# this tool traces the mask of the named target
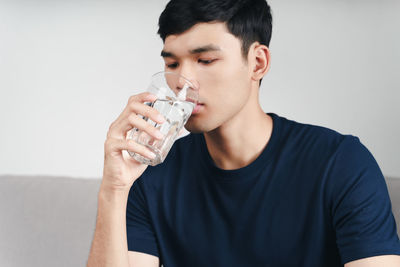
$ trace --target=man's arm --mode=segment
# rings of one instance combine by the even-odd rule
[[[159,258],[153,255],[142,253],[141,252],[129,251],[128,254],[129,259],[130,267],[143,267],[141,266],[148,267],[158,267],[159,265]]]
[[[126,225],[126,208],[129,191],[121,191],[117,192],[100,189],[98,200],[98,211],[96,224],[96,228],[87,266],[88,267],[104,267],[108,266],[119,267],[159,267],[159,259],[155,256],[137,252],[128,252],[127,244]]]
[[[89,267],[105,267],[109,266],[118,267],[140,266],[149,267],[158,266],[158,258],[140,254],[128,255],[126,214],[129,192],[136,179],[142,175],[147,166],[135,160],[129,155],[127,151],[137,153],[147,158],[151,159],[150,150],[132,140],[126,138],[129,132],[133,127],[144,131],[155,139],[159,139],[156,128],[147,123],[137,115],[142,115],[160,123],[164,123],[165,119],[159,117],[160,113],[155,109],[145,104],[147,102],[152,102],[156,100],[156,96],[146,92],[131,96],[126,107],[115,121],[110,126],[104,146],[104,160],[103,177],[98,196],[98,205],[96,227],[92,244],[87,265]]]
[[[345,264],[344,267],[400,267],[400,256],[396,255],[381,255],[383,256],[378,256],[370,257],[353,261],[350,262]]]

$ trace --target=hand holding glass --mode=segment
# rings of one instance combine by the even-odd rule
[[[159,130],[165,135],[163,140],[156,139],[145,132],[133,127],[128,137],[138,143],[145,146],[153,152],[157,156],[153,159],[148,159],[137,153],[127,151],[134,159],[144,164],[154,166],[163,162],[182,128],[185,125],[198,101],[198,89],[186,78],[176,73],[170,72],[158,72],[152,76],[150,85],[147,90],[158,97],[154,102],[146,104],[158,110],[165,117],[165,123],[159,124],[144,116],[143,119]]]

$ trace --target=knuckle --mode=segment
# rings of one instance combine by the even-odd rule
[[[129,139],[125,142],[127,142],[127,146],[131,148],[135,148],[136,146],[136,142],[134,140],[130,139]]]
[[[149,92],[143,92],[141,95],[144,99],[147,98],[151,97],[153,94]]]
[[[113,132],[112,131],[108,131],[107,134],[106,138],[109,139],[113,137]]]
[[[147,117],[153,118],[153,119],[157,117],[155,116],[159,116],[157,115],[161,113],[155,108],[153,107],[147,107],[146,112],[147,110]]]
[[[128,102],[128,103],[132,103],[132,102],[136,101],[137,97],[136,95],[133,95],[129,97]]]
[[[109,137],[105,140],[104,145],[106,147],[111,147],[114,143],[114,142],[113,138]]]
[[[148,132],[154,135],[158,130],[159,129],[156,129],[153,125],[149,124],[147,124],[146,127],[147,132]]]
[[[104,143],[104,150],[106,154],[111,150],[111,142],[109,138],[108,137]]]
[[[138,102],[134,101],[133,101],[129,103],[129,109],[132,111],[136,112],[138,108]]]
[[[150,114],[149,115],[153,116],[157,116],[160,112],[155,108],[153,107],[149,107],[149,112]]]
[[[109,125],[108,131],[111,131],[115,124],[115,121],[113,122]]]
[[[133,125],[134,127],[135,125],[136,124],[137,124],[138,115],[137,115],[133,113],[129,115],[128,115],[127,119],[129,123]]]
[[[112,131],[111,126],[107,132],[107,135],[106,136],[107,140],[106,141],[110,138],[112,137]]]

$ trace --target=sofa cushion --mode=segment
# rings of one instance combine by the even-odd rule
[[[0,209],[2,216],[0,223],[0,266],[16,267],[21,266],[56,266],[60,267],[85,266],[88,256],[95,226],[95,221],[97,209],[97,194],[101,179],[80,179],[61,177],[53,177],[33,176],[27,177],[7,176],[0,179]]]

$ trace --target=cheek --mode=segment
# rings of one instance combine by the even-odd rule
[[[246,101],[248,95],[250,80],[247,65],[246,66],[240,57],[238,58],[233,58],[225,59],[212,67],[207,68],[199,68],[197,73],[200,85],[200,99],[203,98],[209,105],[209,111],[216,111],[224,113],[224,108],[227,111],[239,106],[242,106],[242,102]]]
[[[246,67],[240,62],[234,61],[236,62],[231,62],[224,67],[224,71],[220,76],[220,83],[222,90],[224,99],[228,101],[233,102],[231,101],[238,102],[245,101],[247,98],[247,92],[249,92],[249,87],[250,83],[249,82],[248,71]]]
[[[199,83],[200,81],[201,86],[207,93],[216,94],[229,92],[233,87],[242,87],[248,84],[249,79],[248,75],[248,71],[246,67],[242,62],[224,60],[212,67],[200,69],[198,73]]]

